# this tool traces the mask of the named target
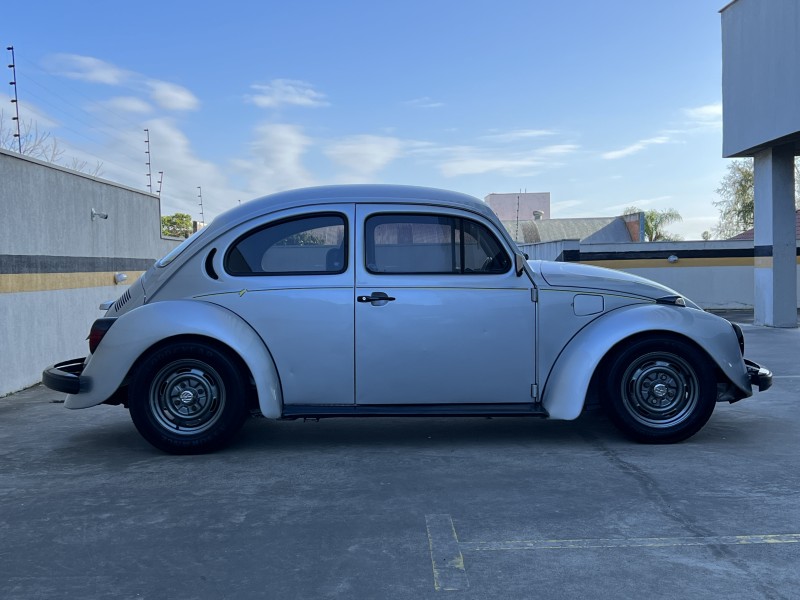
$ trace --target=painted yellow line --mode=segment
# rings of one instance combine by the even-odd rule
[[[666,258],[652,259],[610,260],[580,260],[581,264],[617,269],[646,268],[668,268],[691,267],[734,267],[738,266],[747,267],[754,267],[754,257],[733,257],[729,258],[721,257],[719,258],[679,258],[678,262],[672,263],[668,262]]]
[[[621,260],[617,259],[599,260],[581,260],[580,264],[596,266],[620,270],[638,268],[670,268],[693,267],[742,267],[771,268],[773,264],[773,257],[727,257],[705,258],[680,258],[679,253],[675,253],[679,258],[678,262],[670,263],[665,258],[651,259],[639,259]],[[800,256],[796,262],[800,266]]]
[[[452,520],[449,515],[426,515],[426,524],[433,570],[434,584],[436,591],[451,591],[468,589],[469,585],[462,554],[459,548],[459,544]]]
[[[75,272],[71,273],[37,273],[15,274],[0,274],[0,293],[10,293],[44,291],[67,289],[75,289],[111,286],[115,285],[115,272]],[[128,277],[127,284],[133,283],[144,272],[140,271],[135,272],[127,271],[125,273]]]
[[[800,534],[768,534],[762,535],[687,537],[641,538],[578,539],[568,540],[542,540],[491,542],[462,542],[458,545],[460,550],[465,551],[539,550],[556,549],[628,548],[635,547],[715,546],[726,545],[785,544],[800,543]]]
[[[773,268],[773,257],[756,257],[754,263],[754,268]]]

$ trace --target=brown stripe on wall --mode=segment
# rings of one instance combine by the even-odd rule
[[[118,271],[109,271],[107,272],[83,272],[61,273],[20,273],[14,274],[0,273],[0,293],[11,293],[45,291],[68,289],[75,289],[110,286],[116,285],[114,277]],[[125,285],[133,283],[144,271],[126,271],[128,278]]]

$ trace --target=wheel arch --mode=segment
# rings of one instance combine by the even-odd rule
[[[255,386],[255,379],[249,365],[236,350],[226,343],[206,335],[194,333],[184,333],[171,336],[160,340],[144,350],[129,368],[122,385],[126,385],[132,375],[149,355],[169,345],[184,343],[198,343],[210,346],[228,355],[236,365],[242,375],[247,377],[247,386]],[[252,408],[258,408],[258,395],[256,390],[256,395],[248,399],[248,405]]]
[[[546,379],[542,396],[543,405],[553,419],[574,419],[579,416],[589,395],[598,388],[598,381],[607,362],[624,343],[655,336],[666,336],[689,343],[703,353],[716,368],[718,381],[729,380],[747,396],[752,393],[736,335],[730,323],[714,315],[693,309],[655,304],[622,307],[593,321],[577,333],[560,353]]]
[[[177,340],[186,339],[209,341],[219,347],[224,348],[244,366],[255,384],[260,411],[268,418],[279,418],[282,406],[282,394],[279,376],[273,359],[263,340],[250,325],[230,310],[208,302],[193,300],[179,300],[157,302],[139,307],[121,316],[108,331],[94,354],[89,357],[82,376],[87,378],[89,384],[87,393],[69,396],[66,402],[67,408],[83,408],[99,404],[112,397],[131,374],[133,369],[147,352]]]

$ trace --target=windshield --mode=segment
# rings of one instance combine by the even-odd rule
[[[156,263],[156,267],[164,267],[170,264],[176,258],[194,241],[199,238],[201,234],[205,231],[205,228],[199,229],[187,238]]]

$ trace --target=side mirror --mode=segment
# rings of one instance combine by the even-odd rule
[[[515,253],[515,267],[517,276],[521,276],[524,272],[524,268],[526,260],[527,255],[519,253]]]

